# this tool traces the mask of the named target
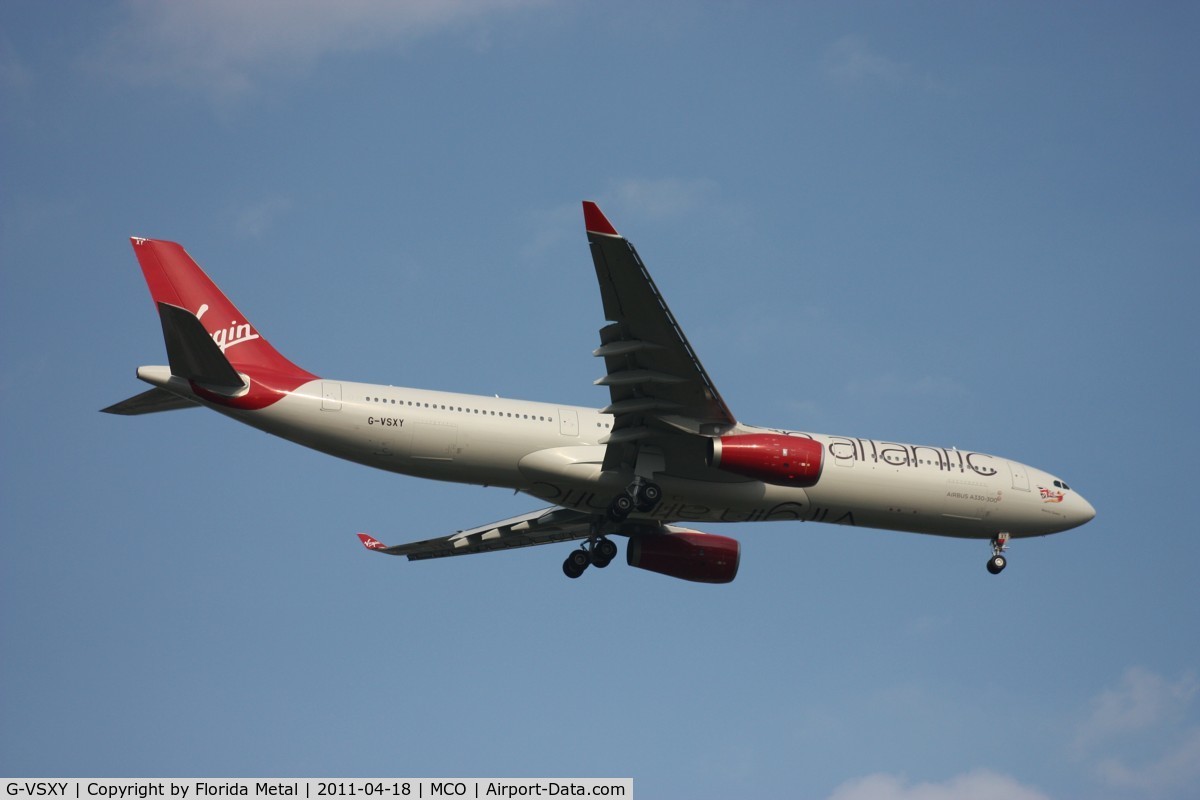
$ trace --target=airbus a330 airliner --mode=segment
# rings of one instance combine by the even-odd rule
[[[612,537],[627,537],[626,560],[632,566],[691,581],[725,583],[734,580],[741,556],[738,540],[685,528],[693,523],[822,522],[990,541],[992,553],[986,568],[995,575],[1005,568],[1008,539],[1053,534],[1084,524],[1095,516],[1092,506],[1058,477],[1006,458],[958,449],[756,427],[741,423],[728,408],[632,245],[619,234],[593,202],[583,203],[584,219],[607,325],[601,328],[596,355],[606,368],[596,384],[608,390],[610,403],[597,409],[323,379],[301,368],[277,352],[178,244],[138,237],[131,240],[160,317],[169,366],[140,366],[136,376],[154,388],[103,410],[127,416],[203,405],[261,430],[332,455],[381,469],[424,478],[515,489],[552,505],[543,509],[445,536],[390,547],[361,532],[360,541],[370,550],[417,560],[569,541],[582,542],[563,562],[564,574],[577,579],[588,567],[606,568],[619,551]]]

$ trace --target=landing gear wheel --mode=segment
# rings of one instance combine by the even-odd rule
[[[651,511],[661,502],[663,494],[661,487],[651,481],[640,485],[637,490],[636,495],[636,504],[637,510],[643,513],[647,513]]]
[[[991,540],[992,554],[992,558],[988,561],[987,566],[988,572],[994,575],[1001,573],[1007,564],[1007,560],[1003,554],[1008,549],[1008,542],[1011,537],[1008,532],[1000,532]]]
[[[591,555],[593,565],[598,561],[602,561],[606,565],[617,555],[618,549],[616,544],[607,538],[601,538],[593,546]]]
[[[589,555],[584,549],[579,549],[571,552],[563,563],[562,569],[566,577],[574,579],[580,577],[589,565],[591,563]]]
[[[623,492],[615,497],[611,503],[608,510],[608,515],[611,520],[615,522],[623,522],[632,512],[635,506],[634,499],[628,494]]]

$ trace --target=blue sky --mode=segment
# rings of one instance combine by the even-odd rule
[[[633,776],[638,797],[989,798],[1186,798],[1200,779],[1200,539],[1192,507],[1198,382],[1195,302],[1200,244],[1200,63],[1196,4],[752,4],[480,2],[39,3],[0,5],[0,392],[0,773],[53,776]],[[718,527],[743,541],[741,574],[727,587],[690,585],[622,565],[569,582],[558,571],[566,546],[410,565],[363,552],[355,531],[397,541],[451,532],[537,507],[510,493],[400,478],[312,453],[201,411],[115,419],[96,410],[141,390],[134,368],[164,361],[160,331],[127,236],[180,240],[279,350],[321,376],[590,405],[606,403],[592,349],[603,321],[578,205],[593,198],[639,250],[734,413],[751,423],[963,447],[1001,454],[1060,474],[1099,509],[1084,529],[1015,545],[1005,574],[986,574],[987,544],[820,525]]]

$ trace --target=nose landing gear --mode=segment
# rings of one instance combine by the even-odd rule
[[[998,534],[991,541],[992,550],[993,554],[987,563],[987,568],[988,572],[994,575],[998,574],[1003,571],[1007,564],[1007,560],[1003,554],[1007,549],[1010,536],[1006,531]]]

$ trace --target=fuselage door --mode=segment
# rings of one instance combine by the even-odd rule
[[[1030,491],[1030,487],[1028,471],[1026,467],[1020,463],[1008,461],[1012,478],[1012,485],[1013,489],[1025,491]]]
[[[846,467],[853,467],[857,458],[857,449],[851,441],[838,440],[832,441],[827,445],[827,451],[836,465]]]
[[[458,444],[458,429],[456,425],[442,422],[418,421],[413,426],[412,458],[434,461],[452,461],[456,455]]]
[[[560,431],[561,435],[566,436],[577,437],[579,433],[578,412],[572,409],[565,409],[559,408],[560,426]]]
[[[323,411],[341,411],[342,392],[340,383],[327,381],[322,381],[322,403],[321,407]]]

